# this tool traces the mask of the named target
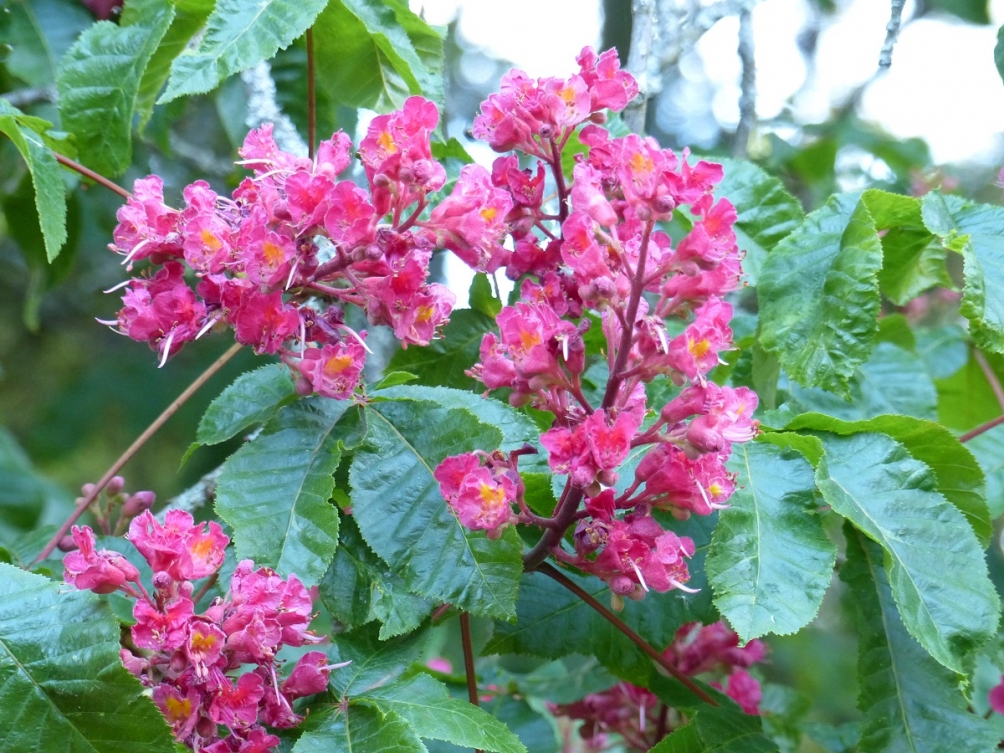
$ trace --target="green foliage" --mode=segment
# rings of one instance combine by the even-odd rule
[[[73,590],[8,565],[0,564],[0,709],[0,739],[5,750],[20,751],[125,753],[135,751],[154,753],[174,751],[173,741],[166,723],[137,680],[123,667],[119,658],[119,625],[95,594]]]
[[[333,558],[338,538],[338,512],[329,501],[334,485],[333,473],[339,464],[343,449],[359,440],[359,412],[347,402],[320,398],[300,401],[285,407],[266,425],[261,435],[241,448],[226,462],[216,490],[215,511],[233,527],[238,559],[253,559],[257,565],[271,567],[284,576],[295,573],[308,587],[321,580]]]
[[[423,753],[425,749],[417,735],[405,721],[392,712],[384,713],[365,705],[354,704],[344,710],[334,706],[321,707],[313,713],[302,727],[304,731],[293,748],[293,753],[352,753],[356,751],[393,751],[401,753]]]
[[[744,714],[738,706],[722,695],[718,695],[719,707],[703,706],[693,715],[685,726],[677,730],[652,749],[652,753],[775,753],[778,749],[777,745],[763,734],[760,717]]]
[[[433,101],[442,102],[442,36],[409,10],[408,4],[399,0],[384,3],[377,0],[330,0],[317,18],[314,28],[318,82],[334,100],[353,107],[364,107],[384,112],[400,107],[408,96],[422,94]]]
[[[244,71],[273,56],[280,49],[286,47],[309,28],[326,5],[325,0],[218,0],[206,23],[206,32],[196,49],[186,49],[173,62],[166,90],[158,101],[162,103],[169,102],[181,96],[204,93],[213,90],[231,75]]]
[[[496,542],[461,525],[443,499],[432,471],[446,457],[475,449],[496,450],[504,439],[499,429],[481,422],[464,408],[449,409],[427,401],[403,400],[371,403],[366,410],[368,429],[365,443],[355,452],[350,473],[354,517],[367,544],[397,572],[403,575],[408,589],[428,598],[448,602],[473,613],[507,618],[512,616],[522,564],[519,539],[511,527]]]
[[[330,567],[319,585],[319,596],[334,618],[349,630],[378,619],[381,623],[379,638],[383,640],[410,632],[416,629],[432,611],[430,603],[408,591],[401,576],[391,572],[387,564],[378,558],[363,540],[353,516],[341,516],[339,527],[339,543]]]
[[[43,137],[52,124],[39,118],[25,115],[0,97],[0,132],[10,138],[26,163],[33,182],[35,197],[35,205],[39,218],[47,258],[50,263],[57,257],[67,237],[66,222],[66,198],[60,168],[50,148]]]
[[[999,740],[988,723],[968,710],[966,701],[958,688],[958,678],[932,659],[911,636],[904,626],[883,563],[884,556],[882,548],[846,524],[847,558],[840,576],[850,587],[859,627],[859,707],[864,715],[859,750],[863,753],[875,751],[992,750]]]
[[[884,434],[865,433],[845,437],[829,434],[820,435],[825,452],[816,469],[816,484],[831,507],[885,549],[885,565],[894,597],[907,630],[942,665],[960,673],[966,670],[970,654],[995,633],[1001,605],[988,579],[982,548],[961,515],[937,490],[929,467],[910,456],[904,446]],[[951,579],[951,589],[944,588],[946,577]]]
[[[30,2],[6,2],[0,17],[0,44],[9,45],[10,50],[2,62],[9,73],[29,86],[42,87],[55,82],[59,60],[70,47],[81,32],[92,23],[93,18],[81,3],[71,0],[34,0]]]
[[[811,467],[800,454],[764,442],[735,446],[729,468],[738,474],[736,491],[730,500],[730,508],[720,513],[707,562],[708,577],[715,594],[715,605],[744,641],[769,633],[788,634],[802,628],[815,616],[831,578],[837,550],[824,534],[819,517],[813,508],[815,486]]]
[[[62,59],[57,78],[62,126],[75,135],[81,161],[99,173],[115,176],[122,174],[130,166],[132,147],[132,124],[141,82],[147,65],[174,19],[174,6],[162,0],[130,0],[126,15],[133,23],[119,26],[110,22],[99,22],[87,29]]]
[[[747,252],[743,263],[743,270],[749,284],[755,286],[761,269],[770,251],[803,221],[804,214],[798,201],[785,190],[781,181],[750,162],[724,159],[722,163],[725,172],[723,180],[716,188],[716,195],[729,199],[736,208],[738,218],[735,227],[739,248]]]
[[[776,353],[789,376],[804,386],[819,386],[831,391],[846,392],[846,383],[856,367],[867,359],[876,330],[880,302],[877,275],[881,266],[881,247],[874,220],[858,194],[842,194],[833,197],[821,208],[809,214],[799,227],[776,246],[761,270],[758,298],[760,309],[760,342],[767,351]]]
[[[292,399],[294,395],[293,385],[287,370],[279,364],[270,364],[243,374],[214,399],[201,419],[197,433],[197,443],[204,445],[212,445],[231,439],[252,426],[265,423],[279,407]]]
[[[399,350],[391,359],[387,369],[405,371],[416,375],[422,384],[470,390],[476,390],[484,386],[464,374],[479,360],[479,349],[484,334],[493,324],[493,320],[482,312],[471,309],[454,311],[443,332],[443,337],[422,348],[415,347]]]

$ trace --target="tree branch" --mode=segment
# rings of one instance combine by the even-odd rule
[[[879,62],[880,68],[887,68],[891,67],[893,49],[898,37],[900,31],[902,19],[902,12],[905,4],[905,0],[891,0],[891,10],[890,19],[886,27],[886,35],[884,43],[880,53]]]
[[[653,82],[659,76],[651,71],[653,48],[658,37],[658,12],[656,0],[632,0],[632,27],[629,58],[627,62],[627,69],[637,80],[639,87],[639,95],[624,110],[624,120],[632,133],[643,133],[645,126],[648,100],[653,93]]]
[[[58,162],[112,191],[127,199],[133,198],[130,192],[101,175],[95,172],[75,161],[57,152],[53,151],[53,155]]]
[[[312,28],[306,30],[305,36],[307,57],[307,101],[308,157],[313,160],[316,147],[316,112],[315,65],[313,35]]]
[[[460,612],[460,626],[465,668],[465,672],[470,703],[479,707],[479,701],[472,642],[469,612]],[[476,753],[483,753],[481,749],[476,749]]]
[[[751,9],[745,6],[739,14],[738,53],[742,65],[741,84],[741,92],[739,100],[740,118],[733,140],[732,153],[734,157],[745,158],[748,150],[748,142],[756,121],[756,73],[754,39],[752,25]]]

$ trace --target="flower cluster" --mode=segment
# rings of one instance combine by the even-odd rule
[[[708,377],[732,344],[732,307],[723,297],[740,285],[740,254],[733,228],[737,210],[725,199],[714,199],[713,189],[723,176],[722,166],[661,149],[653,139],[632,135],[614,138],[604,127],[604,109],[621,110],[638,90],[632,77],[619,69],[614,50],[598,56],[587,47],[578,58],[580,72],[567,79],[531,79],[518,70],[504,77],[501,91],[484,101],[473,132],[497,151],[517,150],[539,161],[523,171],[515,154],[497,158],[491,181],[512,197],[507,222],[512,244],[506,273],[513,279],[523,278],[520,300],[497,315],[498,332],[484,335],[478,363],[468,372],[491,390],[505,388],[514,407],[526,404],[554,415],[553,425],[540,437],[553,473],[567,476],[565,492],[549,525],[554,531],[549,554],[606,580],[614,593],[640,599],[647,590],[685,589],[694,542],[663,529],[652,513],[661,509],[681,519],[725,507],[735,483],[725,467],[733,443],[751,440],[757,434],[757,396],[747,388],[718,387]],[[604,390],[587,396],[583,376],[588,367],[585,334],[595,321],[601,325],[608,378]],[[465,497],[462,521],[478,520],[535,522],[527,515],[510,517],[493,494],[484,497],[484,514],[471,509],[478,497],[471,492]],[[648,407],[645,386],[657,378],[667,379],[683,389],[657,415]],[[588,151],[578,155],[571,176],[566,175],[561,156],[574,132]],[[542,200],[546,171],[552,173],[558,205],[549,212]],[[624,461],[642,453],[632,479],[619,479]],[[575,522],[574,553],[563,548],[561,533]],[[664,223],[677,219],[690,231],[671,239]],[[687,319],[687,325],[669,330],[666,321]],[[445,487],[444,496],[460,511]]]
[[[112,325],[135,340],[147,342],[164,363],[186,343],[215,328],[231,327],[238,342],[253,347],[257,353],[279,354],[298,377],[298,390],[345,400],[357,386],[366,353],[364,338],[345,325],[345,305],[362,307],[371,323],[389,325],[403,345],[427,345],[449,317],[456,297],[444,286],[427,282],[430,258],[436,249],[449,248],[473,265],[486,270],[503,262],[507,253],[500,244],[513,203],[508,192],[494,186],[489,172],[480,166],[465,167],[451,194],[428,211],[431,195],[443,188],[446,178],[444,167],[432,157],[431,136],[440,118],[436,106],[420,97],[410,97],[401,110],[374,118],[358,151],[370,190],[337,178],[351,166],[351,141],[341,131],[321,144],[313,161],[278,149],[269,124],[249,133],[239,154],[254,176],[244,179],[230,197],[219,196],[202,180],[184,188],[185,207],[177,211],[165,205],[161,178],[153,176],[136,181],[133,196],[119,211],[112,249],[123,255],[128,266],[145,259],[149,264],[144,275],[127,281],[121,310]]]
[[[550,711],[557,716],[583,721],[579,733],[589,751],[601,751],[611,747],[610,734],[616,734],[632,750],[647,751],[684,722],[676,710],[664,706],[650,690],[624,682],[620,682],[605,691],[591,694],[576,702],[562,705],[550,704]],[[759,714],[761,691],[759,682],[745,670],[765,657],[765,646],[760,640],[752,640],[740,648],[738,636],[721,622],[705,626],[695,623],[684,624],[678,631],[663,655],[687,676],[701,675],[719,677],[711,683],[737,702],[747,714]]]
[[[511,506],[522,491],[522,481],[513,467],[516,462],[507,460],[500,454],[467,453],[447,458],[434,470],[434,475],[439,483],[442,494],[463,525],[473,530],[485,530],[490,538],[496,538],[507,524],[516,521]]]
[[[312,598],[295,575],[284,580],[267,568],[256,569],[250,559],[237,563],[226,598],[216,598],[205,611],[197,614],[193,581],[217,575],[229,540],[216,522],[194,524],[191,514],[172,509],[161,525],[148,510],[132,519],[127,536],[153,571],[152,593],[142,585],[139,571],[123,555],[104,549],[96,550],[94,534],[88,526],[72,528],[72,539],[78,548],[64,556],[65,580],[78,588],[101,593],[121,592],[135,599],[131,635],[135,651],[122,649],[122,662],[152,693],[152,698],[172,727],[176,739],[196,751],[263,753],[281,742],[261,725],[286,729],[303,720],[292,708],[295,699],[325,691],[331,668],[323,651],[305,652],[285,680],[278,680],[276,654],[284,646],[303,646],[321,640],[307,629],[312,616]],[[230,731],[221,738],[220,728]]]

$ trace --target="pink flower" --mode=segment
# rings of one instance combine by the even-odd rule
[[[175,581],[195,580],[209,576],[218,570],[224,559],[224,551],[230,540],[215,521],[207,523],[194,524],[194,520],[189,513],[179,510],[168,510],[162,526],[148,509],[132,520],[127,537],[146,559],[155,573],[165,572]]]
[[[189,626],[189,635],[184,648],[197,677],[205,679],[208,672],[208,667],[218,663],[227,637],[218,627],[208,622],[192,621]]]
[[[255,723],[258,717],[258,705],[263,695],[263,681],[257,674],[249,672],[240,676],[235,684],[228,678],[224,677],[208,710],[209,717],[216,723],[232,727],[248,726]]]
[[[353,339],[347,339],[339,343],[328,344],[320,348],[309,348],[304,351],[302,359],[296,363],[296,368],[309,383],[313,391],[323,396],[341,400],[350,399],[358,383],[365,361],[365,351],[361,343]]]
[[[137,582],[139,578],[139,571],[120,554],[104,549],[95,551],[95,540],[92,529],[87,526],[73,526],[71,530],[72,539],[79,549],[67,553],[63,560],[65,581],[82,590],[90,590],[99,594],[113,593],[127,582]]]
[[[726,694],[740,705],[744,712],[749,715],[759,715],[759,704],[762,698],[762,694],[759,682],[743,669],[736,669],[727,679]]]
[[[164,604],[161,609],[157,609],[145,600],[138,600],[134,606],[133,615],[137,622],[130,629],[136,647],[159,651],[172,651],[182,647],[188,639],[189,623],[193,615],[194,606],[190,598],[180,595],[175,599]]]
[[[322,651],[311,651],[301,656],[288,678],[281,684],[280,689],[283,694],[292,699],[298,698],[324,692],[327,689],[331,670],[327,657]]]
[[[193,687],[188,687],[184,694],[178,688],[166,682],[158,684],[153,690],[152,698],[172,728],[176,739],[183,740],[193,732],[199,719],[202,702],[201,694]]]
[[[284,303],[281,291],[264,294],[253,288],[242,288],[240,292],[237,305],[233,307],[228,316],[228,321],[233,325],[236,339],[241,344],[253,346],[257,354],[276,353],[281,349],[285,341],[299,332],[300,320],[296,306]]]
[[[1004,714],[1004,676],[1001,677],[1001,682],[990,690],[988,696],[988,702],[991,708],[998,714]]]
[[[638,84],[628,72],[620,70],[620,63],[616,49],[608,49],[597,57],[592,47],[586,46],[580,53],[576,60],[580,65],[580,75],[588,87],[591,102],[590,107],[593,112],[606,108],[616,112],[623,110],[638,93]]]
[[[732,333],[728,323],[732,316],[732,309],[731,305],[713,297],[698,309],[695,321],[681,334],[670,342],[668,351],[669,361],[674,369],[686,375],[689,379],[703,382],[705,375],[719,364],[719,352],[731,346]]]
[[[109,248],[125,255],[130,270],[132,262],[151,257],[177,257],[182,255],[182,239],[178,231],[179,213],[165,205],[163,194],[163,180],[158,176],[152,175],[134,182],[133,195],[117,212],[118,224],[113,233],[114,244]]]
[[[490,538],[497,538],[505,526],[515,519],[511,507],[516,498],[516,485],[504,468],[492,467],[481,467],[478,456],[470,453],[445,458],[434,471],[434,477],[439,481],[442,494],[463,525],[472,530],[486,530]]]

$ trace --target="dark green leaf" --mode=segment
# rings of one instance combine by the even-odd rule
[[[877,276],[882,264],[881,246],[874,221],[864,202],[855,194],[842,194],[833,197],[821,208],[809,214],[801,225],[777,245],[763,266],[758,289],[760,312],[760,342],[767,351],[777,353],[782,366],[794,380],[806,386],[819,386],[831,391],[846,392],[845,385],[855,368],[867,359],[876,332],[880,301]]]
[[[737,473],[737,489],[730,501],[730,508],[721,512],[706,564],[709,580],[715,593],[715,605],[744,641],[770,633],[787,634],[795,632],[814,618],[831,578],[837,550],[825,535],[813,504],[815,487],[812,468],[800,454],[765,443],[737,444],[729,465],[729,470]]]
[[[326,0],[219,0],[207,22],[206,31],[197,48],[185,50],[173,62],[166,90],[158,101],[164,103],[185,95],[205,93],[214,89],[231,75],[248,69],[274,56],[279,49],[284,49],[309,28],[326,5]]]
[[[798,201],[785,190],[780,180],[770,175],[753,163],[737,160],[723,159],[724,178],[716,188],[716,195],[729,199],[736,208],[738,217],[735,227],[739,248],[747,254],[743,261],[743,270],[750,284],[755,286],[761,269],[769,252],[776,246],[778,242],[793,231],[804,219],[804,214]]]
[[[900,416],[881,416],[868,421],[846,422],[814,414],[806,414],[795,419],[787,428],[829,431],[843,435],[872,431],[885,434],[903,445],[913,458],[927,465],[935,476],[935,488],[965,516],[982,545],[986,546],[993,531],[992,516],[988,514],[985,492],[984,474],[969,446],[961,445],[953,434],[937,423]]]
[[[849,401],[818,388],[803,388],[793,384],[790,393],[797,407],[804,411],[822,412],[846,420],[862,420],[885,414],[898,414],[933,420],[937,414],[937,391],[922,361],[914,354],[888,342],[879,342],[866,362],[856,369],[849,385]]]
[[[119,26],[110,22],[98,22],[85,31],[61,61],[57,80],[60,114],[63,127],[75,135],[81,161],[99,173],[114,176],[122,174],[130,166],[132,155],[132,124],[140,82],[147,64],[174,18],[174,6],[159,0],[129,0],[130,12],[136,22],[132,26]]]
[[[957,325],[949,324],[934,328],[919,328],[914,331],[916,339],[916,350],[932,379],[944,379],[950,377],[966,365],[969,355],[965,331]]]
[[[270,364],[241,375],[212,402],[201,419],[196,436],[200,444],[213,445],[230,439],[252,426],[266,422],[280,406],[294,395],[293,384],[287,370],[279,364]]]
[[[82,4],[74,0],[21,0],[4,4],[4,11],[0,16],[0,44],[10,45],[10,50],[3,63],[9,73],[31,87],[44,87],[55,83],[59,61],[81,32],[93,23],[93,17]]]
[[[66,196],[59,166],[51,150],[37,131],[50,125],[46,121],[26,116],[0,97],[0,131],[8,136],[15,145],[28,166],[35,192],[35,207],[38,213],[41,230],[44,238],[47,257],[50,263],[57,257],[67,237],[66,224]]]
[[[425,753],[426,749],[408,723],[393,713],[384,714],[365,705],[353,704],[344,709],[334,706],[326,706],[313,710],[303,727],[304,731],[293,747],[293,753]]]
[[[507,618],[512,616],[522,563],[520,541],[511,527],[497,541],[488,540],[483,531],[473,532],[463,527],[443,499],[432,471],[446,457],[475,449],[496,450],[504,438],[499,430],[484,424],[463,408],[448,409],[429,401],[371,402],[366,411],[369,429],[365,445],[355,452],[350,473],[354,517],[366,542],[394,571],[403,574],[408,589],[432,599],[450,603],[475,613]]]
[[[959,690],[957,677],[933,660],[905,629],[884,569],[882,548],[847,524],[847,559],[840,576],[851,589],[859,624],[859,707],[864,714],[858,751],[862,753],[877,751],[992,750],[999,740],[986,722],[968,711],[966,699]]]
[[[971,439],[965,444],[965,449],[971,452],[979,463],[985,475],[986,481],[986,500],[990,519],[994,520],[1004,514],[1004,427],[998,426]]]
[[[1001,605],[989,580],[981,546],[963,516],[937,492],[933,473],[927,465],[910,456],[905,447],[886,435],[871,432],[843,437],[826,433],[819,435],[826,452],[816,469],[817,486],[833,509],[886,549],[886,565],[895,600],[907,629],[935,659],[953,671],[965,672],[969,654],[995,633]]]
[[[966,345],[966,360],[963,367],[947,378],[938,380],[936,384],[938,392],[938,418],[943,425],[961,431],[973,428],[1000,415],[1001,410],[993,389],[976,359],[970,356]],[[986,354],[991,365],[1000,357],[993,354]],[[1000,368],[994,368],[1000,374]]]
[[[375,626],[368,626],[335,636],[333,645],[327,652],[334,663],[352,661],[350,665],[333,672],[330,679],[331,686],[340,698],[356,697],[394,681],[414,662],[423,655],[429,632],[423,631],[387,640],[380,640]]]
[[[459,310],[452,313],[451,320],[444,329],[443,336],[425,347],[412,346],[395,352],[386,369],[405,371],[416,375],[422,384],[451,387],[467,390],[482,390],[484,385],[465,375],[465,371],[470,369],[479,359],[479,350],[484,333],[494,328],[494,320],[480,312],[472,310]]]
[[[991,20],[988,8],[988,0],[930,0],[930,7],[949,13],[974,24],[989,24]]]
[[[381,622],[380,639],[386,639],[415,630],[431,612],[431,604],[425,600],[408,592],[401,577],[391,572],[387,564],[374,554],[362,539],[353,516],[342,516],[339,528],[339,545],[328,571],[319,585],[320,597],[333,616],[346,627],[351,629],[376,619]]]
[[[502,302],[494,296],[492,286],[486,274],[482,273],[476,273],[469,289],[469,300],[471,308],[494,319],[502,308]]]
[[[168,725],[135,678],[121,665],[119,624],[95,594],[70,588],[0,563],[0,709],[0,740],[7,751],[44,751],[48,753],[95,751],[102,753],[158,752],[169,753],[175,749]]]
[[[371,690],[363,696],[366,702],[385,712],[392,712],[407,721],[420,737],[445,741],[462,746],[500,753],[526,753],[526,748],[504,724],[469,702],[451,698],[444,684],[423,673],[404,681]]]
[[[226,462],[217,487],[215,507],[218,514],[232,526],[239,559],[253,559],[257,565],[271,567],[283,575],[295,574],[308,586],[316,584],[324,575],[334,555],[338,537],[338,511],[329,501],[334,485],[333,474],[340,461],[341,447],[358,428],[358,413],[349,402],[316,398],[287,405],[266,426],[261,435],[241,448]]]
[[[763,734],[760,717],[744,714],[738,706],[719,694],[720,706],[703,705],[690,718],[686,725],[678,729],[660,743],[651,749],[651,753],[774,753],[778,751],[777,745]]]

